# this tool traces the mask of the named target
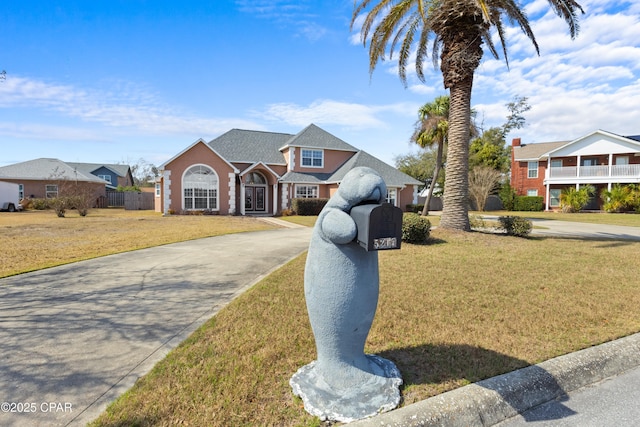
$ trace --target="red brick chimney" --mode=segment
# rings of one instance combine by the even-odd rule
[[[513,138],[512,141],[512,147],[521,146],[521,138]]]

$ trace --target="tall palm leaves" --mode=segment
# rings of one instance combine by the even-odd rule
[[[424,105],[418,110],[419,118],[416,128],[411,139],[423,148],[429,147],[436,144],[437,148],[436,162],[433,177],[429,187],[422,214],[424,216],[428,215],[429,206],[432,196],[434,187],[441,169],[444,147],[448,131],[449,101],[449,96],[439,96],[432,102]]]
[[[491,30],[495,30],[499,38],[504,56],[508,63],[503,19],[518,24],[538,52],[539,48],[524,12],[514,0],[362,0],[355,7],[352,18],[352,28],[357,17],[371,6],[364,19],[361,30],[362,41],[369,44],[369,67],[371,74],[379,62],[398,53],[399,77],[406,86],[407,80],[407,67],[415,50],[415,64],[417,77],[424,82],[423,65],[430,51],[434,65],[439,61],[445,88],[450,90],[447,179],[445,183],[444,204],[441,226],[447,228],[469,230],[468,207],[468,153],[471,93],[474,74],[482,59],[484,43],[496,59],[498,54],[491,37]],[[583,8],[574,0],[547,0],[553,11],[568,23],[571,38],[576,37],[578,30],[578,12]]]

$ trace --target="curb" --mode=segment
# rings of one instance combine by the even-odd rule
[[[491,426],[541,404],[567,395],[567,393],[616,375],[640,365],[640,332],[629,336],[562,356],[531,366],[491,378],[450,391],[396,410],[349,424],[355,427],[393,427],[428,426],[451,427],[474,426]]]
[[[291,222],[272,217],[255,217],[258,219],[264,222],[265,222],[285,228],[305,228],[305,226]]]

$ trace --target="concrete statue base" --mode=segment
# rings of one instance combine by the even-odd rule
[[[401,398],[399,388],[402,383],[401,374],[393,362],[375,355],[366,355],[372,372],[360,371],[361,377],[357,382],[349,385],[343,383],[341,387],[333,387],[324,380],[322,375],[318,374],[315,361],[299,369],[289,381],[294,394],[303,400],[305,410],[312,415],[319,417],[322,421],[329,420],[348,422],[371,417],[384,412],[390,411],[398,406]]]

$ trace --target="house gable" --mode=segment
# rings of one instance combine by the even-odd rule
[[[640,142],[604,131],[599,130],[587,135],[579,138],[559,148],[551,151],[547,154],[551,157],[586,156],[601,155],[604,153],[619,154],[633,152],[640,152]]]

